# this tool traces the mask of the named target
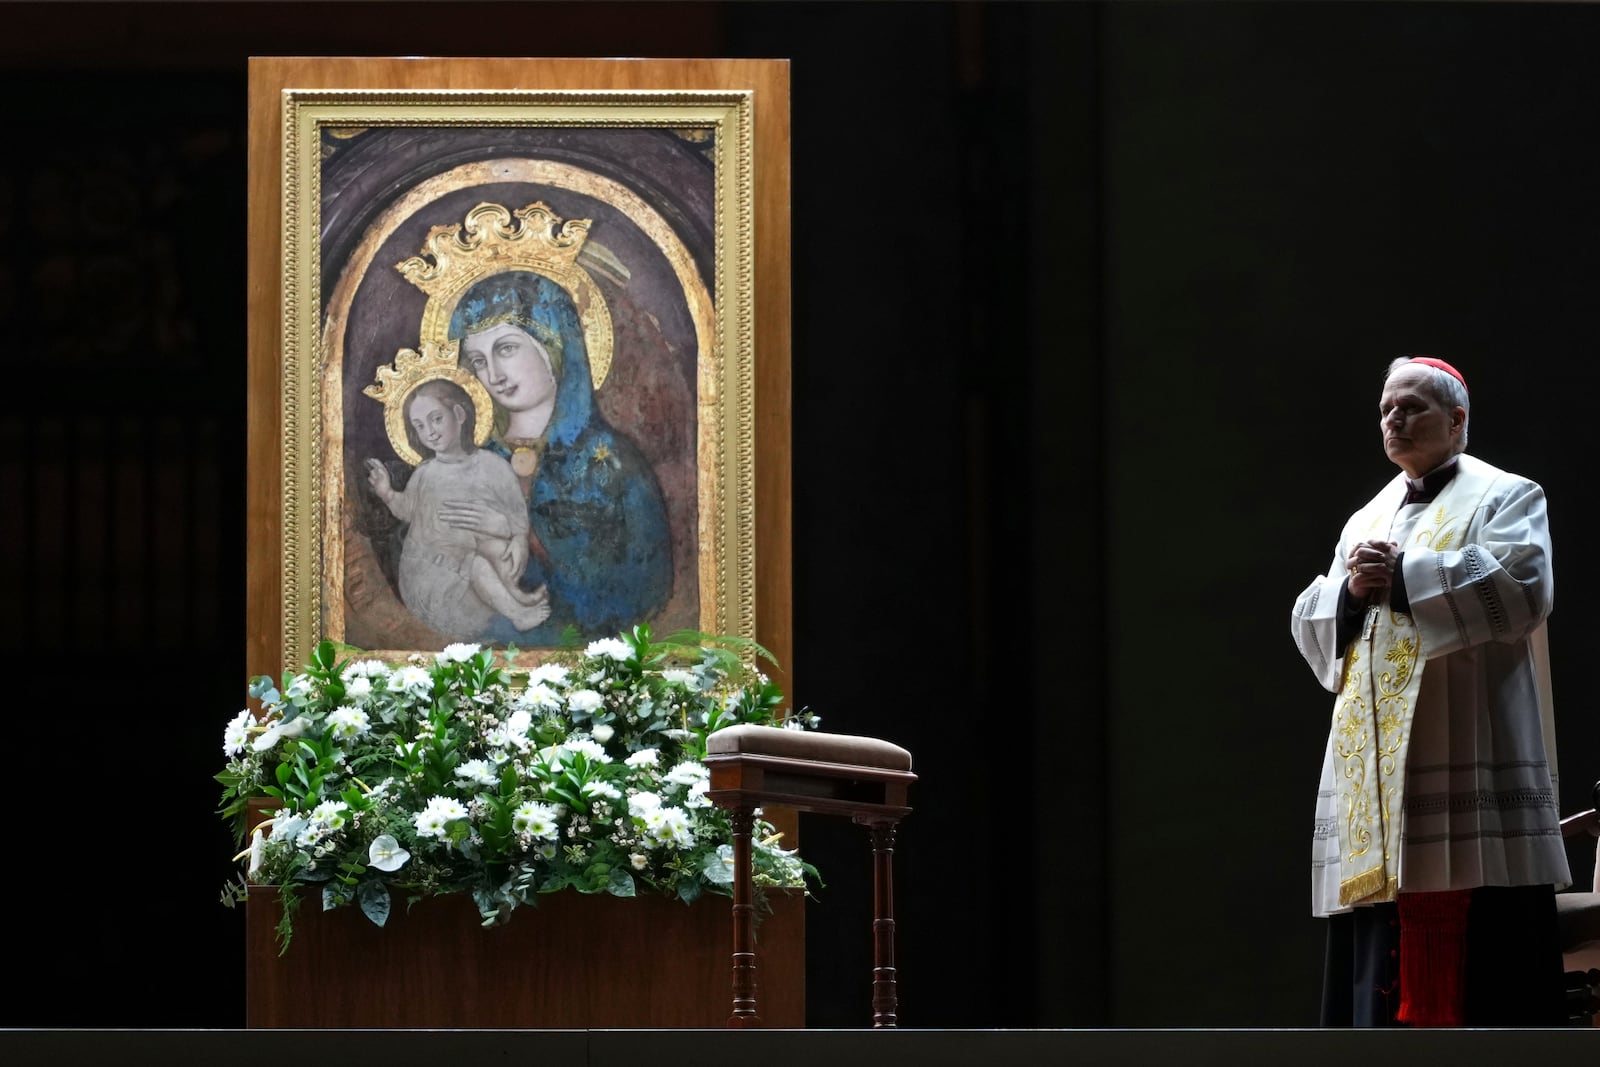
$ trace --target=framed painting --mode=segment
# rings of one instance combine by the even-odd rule
[[[459,641],[516,648],[525,656],[647,622],[658,634],[683,628],[758,638],[786,663],[788,628],[787,76],[782,62],[755,61],[252,59],[251,670],[299,666],[325,636],[392,660]]]

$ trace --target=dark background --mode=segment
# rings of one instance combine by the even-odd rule
[[[1600,573],[1584,543],[1597,517],[1584,464],[1593,429],[1600,10],[1585,3],[370,3],[0,3],[6,162],[0,170],[0,334],[11,392],[0,421],[0,640],[8,655],[0,893],[7,938],[0,1026],[233,1028],[244,1021],[242,915],[217,903],[233,844],[214,814],[222,725],[244,702],[244,595],[246,58],[265,54],[746,56],[792,60],[794,700],[834,731],[880,734],[913,750],[920,778],[897,854],[901,1022],[909,1027],[1314,1026],[1323,931],[1308,914],[1311,805],[1331,701],[1300,661],[1287,631],[1293,596],[1328,563],[1341,521],[1391,475],[1374,424],[1382,368],[1395,353],[1430,352],[1454,361],[1473,387],[1473,452],[1547,487],[1561,587],[1551,632],[1566,811],[1587,806],[1600,746],[1585,679]],[[808,911],[808,1024],[821,1028],[868,1024],[869,862],[858,830],[803,820],[803,844],[830,884]]]

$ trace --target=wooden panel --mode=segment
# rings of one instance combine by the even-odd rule
[[[276,890],[258,887],[247,904],[247,1025],[252,1028],[722,1028],[731,1012],[732,903],[725,897],[705,897],[691,906],[661,897],[618,898],[563,892],[541,898],[536,908],[519,908],[507,925],[485,930],[470,899],[460,896],[423,901],[407,912],[399,904],[386,927],[378,928],[352,907],[321,913],[315,894],[308,894],[295,920],[295,936],[287,954],[279,956],[274,930],[278,914]],[[804,1026],[804,970],[787,962],[801,959],[803,898],[792,895],[773,898],[774,912],[762,923],[758,936],[758,1004],[766,1026],[796,1028]]]

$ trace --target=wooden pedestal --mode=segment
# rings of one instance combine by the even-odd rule
[[[619,898],[566,891],[539,898],[538,906],[518,908],[507,925],[483,929],[471,899],[461,896],[421,901],[407,912],[399,901],[385,928],[376,927],[353,906],[323,913],[319,894],[308,891],[295,918],[295,935],[287,954],[280,957],[275,935],[279,903],[274,889],[254,888],[247,906],[247,1026],[254,1028],[722,1028],[726,1024],[733,932],[729,899],[709,895],[690,905],[660,897]],[[773,912],[759,926],[761,1011],[769,1027],[804,1027],[803,895],[772,893]]]

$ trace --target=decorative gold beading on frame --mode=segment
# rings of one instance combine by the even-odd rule
[[[398,456],[413,467],[424,460],[412,445],[406,430],[405,401],[419,385],[431,380],[449,380],[461,386],[472,400],[475,412],[473,442],[481,447],[488,439],[493,429],[493,411],[491,397],[476,376],[458,365],[456,344],[438,345],[423,343],[420,350],[400,349],[392,365],[382,365],[376,369],[376,383],[363,389],[364,394],[384,404],[386,433]]]
[[[421,254],[399,263],[395,269],[429,297],[420,326],[421,343],[447,344],[450,319],[463,294],[478,280],[504,271],[523,270],[537,273],[557,283],[572,297],[582,323],[593,385],[598,388],[609,373],[613,347],[612,321],[605,300],[589,274],[578,262],[592,220],[584,219],[563,220],[541,201],[512,212],[499,204],[483,203],[470,210],[461,226],[437,226],[430,229]]]

